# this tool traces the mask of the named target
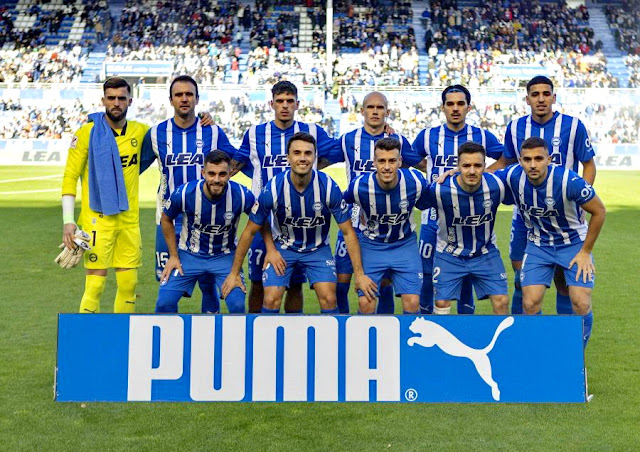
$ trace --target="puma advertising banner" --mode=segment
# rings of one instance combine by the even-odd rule
[[[581,316],[303,316],[267,315],[191,315],[59,314],[55,397],[57,401],[141,401],[380,402],[517,402],[580,403],[586,401],[586,388]]]

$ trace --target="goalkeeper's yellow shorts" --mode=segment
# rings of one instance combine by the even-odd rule
[[[91,237],[90,245],[92,249],[84,253],[84,264],[86,269],[129,268],[137,268],[141,266],[142,260],[142,255],[141,236],[139,227],[120,230],[106,230],[84,229]]]

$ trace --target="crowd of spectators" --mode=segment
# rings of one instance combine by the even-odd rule
[[[623,0],[621,5],[608,5],[603,9],[606,15],[617,44],[620,49],[631,54],[640,54],[640,8],[637,1],[627,0]]]
[[[502,2],[481,2],[481,6],[459,8],[456,0],[432,0],[428,15],[430,25],[426,31],[425,44],[427,49],[434,43],[439,49],[476,50],[496,49],[505,52],[512,49],[523,49],[537,51],[571,50],[585,54],[589,53],[594,46],[593,39],[594,33],[587,23],[589,16],[588,9],[584,5],[570,9],[564,1],[555,3],[524,0],[513,0]]]
[[[10,50],[0,50],[0,83],[18,83],[35,82],[58,83],[71,83],[79,81],[86,62],[87,56],[84,48],[77,43],[67,43],[62,46],[50,47],[41,46],[35,47],[21,47]]]
[[[87,114],[100,108],[99,105],[84,106],[79,100],[74,103],[63,106],[59,105],[51,105],[47,107],[41,107],[36,105],[22,106],[9,114],[0,112],[0,139],[55,139],[68,138],[83,124],[87,122]],[[0,102],[0,111],[3,104]],[[6,106],[7,101],[3,101]]]
[[[418,68],[419,56],[415,47],[403,52],[401,47],[385,43],[362,51],[356,54],[347,54],[337,58],[333,66],[334,83],[341,85],[406,85],[419,85],[419,77]]]
[[[256,48],[250,52],[247,64],[247,70],[243,77],[243,83],[254,86],[269,85],[285,79],[303,85],[324,85],[326,81],[324,66],[325,62],[325,56],[324,49],[319,49],[315,54],[297,54],[285,51],[280,51],[275,47],[269,48],[265,46]]]
[[[630,55],[625,56],[625,60],[629,73],[629,88],[635,88],[640,87],[640,55]]]

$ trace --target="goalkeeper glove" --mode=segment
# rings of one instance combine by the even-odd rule
[[[83,253],[91,249],[89,244],[90,238],[89,234],[84,231],[77,229],[73,240],[77,247],[73,249],[67,248],[63,243],[58,247],[62,250],[56,258],[54,262],[64,269],[70,269],[77,266],[82,258]]]

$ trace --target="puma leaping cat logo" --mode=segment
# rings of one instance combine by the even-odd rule
[[[409,338],[407,342],[410,347],[416,344],[426,347],[432,347],[436,345],[445,353],[452,356],[468,358],[472,361],[479,375],[491,388],[492,396],[496,401],[500,401],[500,391],[497,384],[492,377],[492,369],[490,360],[488,354],[493,348],[499,335],[507,328],[513,325],[514,321],[514,317],[507,317],[499,324],[489,345],[482,349],[478,349],[472,348],[463,343],[450,332],[440,325],[434,322],[421,318],[416,318],[411,324],[409,328],[411,332],[420,336]]]

